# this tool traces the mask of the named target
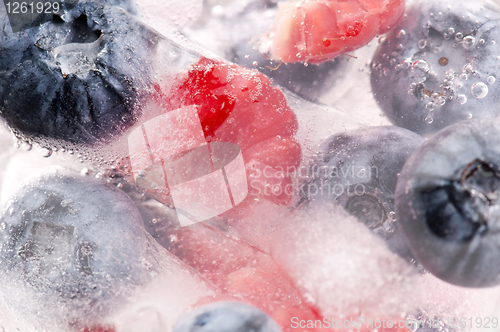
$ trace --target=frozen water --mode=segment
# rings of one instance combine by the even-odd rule
[[[299,124],[298,132],[295,136],[302,148],[303,159],[307,160],[318,152],[320,147],[327,138],[334,134],[366,127],[372,125],[362,117],[355,117],[350,113],[344,112],[334,107],[316,104],[305,100],[285,89],[281,89],[285,95],[289,107],[293,110],[297,117]]]
[[[40,178],[26,186],[10,201],[2,217],[1,238],[1,291],[3,298],[18,317],[35,326],[53,331],[68,331],[99,323],[123,310],[130,310],[140,305],[150,306],[159,303],[156,308],[167,323],[176,319],[188,306],[193,304],[200,298],[211,294],[210,286],[194,275],[152,240],[143,229],[141,216],[129,198],[116,187],[102,184],[99,180],[82,179],[79,174],[73,175],[55,168],[51,173]],[[145,296],[147,300],[140,301],[141,296]],[[130,296],[137,296],[134,300],[129,300]],[[134,317],[130,311],[126,317]]]
[[[173,0],[161,1],[163,0],[148,0],[142,1],[138,0],[134,2],[139,11],[139,15],[151,27],[161,32],[168,26],[173,26],[179,28],[183,27],[196,20],[201,15],[203,4],[203,0],[195,0],[183,1],[182,5],[179,5],[177,1]]]
[[[419,276],[413,268],[386,247],[382,240],[378,238],[351,216],[342,210],[326,206],[312,210],[301,210],[281,223],[274,236],[272,256],[287,272],[300,289],[303,297],[318,308],[323,316],[345,318],[362,316],[374,319],[387,318],[397,318],[418,309],[423,303],[421,297]]]

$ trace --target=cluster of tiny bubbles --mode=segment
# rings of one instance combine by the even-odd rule
[[[426,61],[422,60],[418,60],[413,63],[411,68],[412,72],[416,77],[418,83],[421,83],[427,80],[427,73],[428,73],[430,69],[429,65]]]
[[[480,99],[486,97],[486,96],[488,93],[488,89],[487,85],[482,82],[478,82],[478,83],[473,84],[471,88],[471,92],[474,97]]]

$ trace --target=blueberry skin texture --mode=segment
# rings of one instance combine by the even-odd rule
[[[427,0],[412,5],[407,9],[406,16],[387,36],[376,52],[372,61],[371,84],[376,101],[393,124],[409,129],[423,135],[429,135],[454,123],[472,118],[493,118],[498,116],[500,109],[500,62],[497,57],[500,52],[500,14],[497,8],[477,2],[444,0],[439,2]]]
[[[281,330],[275,322],[270,317],[260,310],[253,306],[239,302],[230,302],[217,302],[199,307],[185,315],[180,319],[174,327],[174,332],[281,332]]]
[[[500,284],[500,267],[497,263],[500,259],[500,215],[498,211],[500,201],[497,196],[497,191],[500,187],[500,120],[477,119],[457,123],[438,132],[413,153],[404,166],[398,180],[395,199],[397,222],[414,254],[421,264],[438,278],[453,284],[466,287],[486,287]]]
[[[395,126],[378,126],[334,135],[327,139],[321,148],[322,152],[314,166],[316,170],[313,180],[305,185],[302,194],[306,193],[309,207],[319,206],[331,202],[341,205],[347,212],[355,216],[361,222],[374,232],[384,238],[389,248],[407,260],[413,259],[411,252],[394,221],[394,196],[398,175],[411,152],[424,142],[422,137],[408,130]]]
[[[45,176],[23,187],[8,205],[1,218],[0,237],[0,290],[8,304],[23,320],[30,321],[36,326],[50,330],[63,326],[68,331],[73,327],[89,326],[103,318],[119,306],[128,295],[138,286],[148,283],[152,278],[150,273],[159,267],[151,266],[149,270],[144,267],[145,260],[154,262],[154,248],[144,230],[140,214],[128,196],[115,187],[71,173],[66,174],[60,173]]]
[[[126,2],[110,2],[120,6],[113,6],[101,1],[80,1],[77,6],[60,16],[54,15],[51,21],[30,29],[4,36],[0,41],[0,114],[19,136],[45,137],[90,145],[100,142],[107,142],[133,124],[138,113],[140,101],[148,95],[148,89],[151,83],[151,64],[149,59],[154,51],[159,38],[158,34],[138,22],[123,7],[130,9]]]

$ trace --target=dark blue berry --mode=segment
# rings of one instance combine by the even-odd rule
[[[331,202],[338,204],[373,231],[386,239],[388,246],[403,257],[411,259],[410,251],[395,224],[394,196],[398,175],[411,152],[423,143],[423,138],[408,130],[394,126],[380,126],[367,128],[355,131],[337,134],[329,138],[323,145],[322,152],[310,172],[313,180],[301,187],[301,193],[306,194],[310,207]]]
[[[114,186],[104,184],[96,180],[82,178],[80,174],[72,175],[59,171],[38,179],[22,188],[16,196],[12,198],[1,218],[0,229],[0,289],[9,306],[23,319],[39,327],[43,326],[49,330],[56,324],[63,326],[77,326],[95,323],[114,311],[126,297],[134,292],[136,286],[148,283],[152,277],[150,273],[159,267],[151,265],[148,271],[144,265],[146,261],[154,262],[152,240],[145,232],[140,214],[129,197]]]
[[[0,114],[14,130],[25,136],[46,137],[91,145],[98,142],[106,142],[133,124],[139,112],[138,106],[150,85],[151,67],[150,58],[158,42],[159,35],[138,22],[123,8],[102,3],[83,1],[62,16],[54,15],[51,21],[24,31],[9,34],[0,40]]]
[[[261,332],[279,332],[281,331],[277,324],[265,313],[253,306],[239,302],[217,302],[199,307],[182,317],[177,323],[174,328],[174,332]]]
[[[500,109],[500,62],[498,56],[500,52],[500,13],[497,8],[482,3],[466,1],[433,1],[427,0],[410,5],[401,23],[385,37],[382,37],[380,46],[376,52],[372,62],[371,83],[373,92],[378,103],[389,119],[395,124],[423,135],[431,134],[451,124],[472,118],[492,118],[498,116]]]
[[[415,256],[423,266],[436,276],[446,281],[457,285],[469,287],[484,287],[500,284],[500,265],[493,263],[500,259],[500,204],[498,193],[500,189],[500,123],[487,119],[478,119],[458,123],[444,129],[434,135],[412,154],[401,172],[396,191],[396,210],[398,225],[402,230]]]

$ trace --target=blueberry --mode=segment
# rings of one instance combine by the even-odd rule
[[[21,317],[37,326],[51,330],[55,326],[78,326],[96,323],[117,308],[124,298],[133,292],[136,286],[144,285],[151,280],[151,272],[159,268],[151,265],[149,271],[144,267],[145,261],[153,261],[150,238],[146,235],[140,214],[128,196],[115,187],[77,175],[58,171],[42,177],[22,188],[16,196],[11,200],[1,218],[0,229],[0,289],[9,306]]]
[[[373,231],[383,237],[387,242],[389,248],[405,258],[411,259],[410,251],[395,224],[394,195],[398,174],[412,151],[422,144],[423,138],[412,132],[396,126],[379,126],[334,135],[327,140],[321,148],[322,152],[310,172],[313,180],[302,186],[300,191],[302,195],[306,195],[309,201],[307,204],[312,207],[334,201]]]
[[[500,77],[500,62],[498,58],[500,50],[500,13],[497,8],[481,3],[462,0],[458,1],[451,0],[437,1],[426,0],[414,4],[408,8],[405,19],[385,37],[381,37],[381,44],[376,52],[372,62],[371,84],[376,100],[391,122],[423,135],[431,134],[451,124],[472,118],[492,118],[498,116],[500,109],[500,85],[497,81]]]
[[[267,332],[279,332],[281,331],[277,324],[266,314],[253,306],[238,302],[217,302],[199,307],[184,316],[179,320],[174,328],[174,332]]]
[[[395,199],[397,221],[413,252],[422,265],[437,277],[452,284],[468,287],[484,287],[500,284],[500,266],[494,263],[500,259],[500,201],[498,194],[500,187],[500,122],[487,119],[477,119],[457,123],[442,130],[434,135],[413,153],[404,166],[398,181]]]
[[[93,144],[99,142],[106,142],[133,124],[139,111],[137,107],[151,83],[151,64],[149,60],[159,40],[159,35],[137,21],[121,6],[111,6],[101,2],[80,1],[75,7],[61,16],[54,15],[51,21],[24,31],[9,34],[0,40],[0,114],[19,135],[54,138],[76,143]],[[114,0],[112,4],[124,5],[128,3]]]

